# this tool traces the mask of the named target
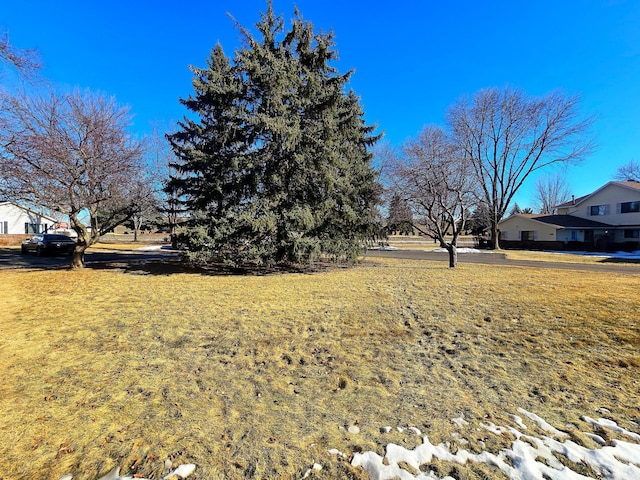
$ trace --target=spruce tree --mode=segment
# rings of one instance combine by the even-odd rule
[[[227,58],[219,44],[212,52],[206,69],[194,69],[194,94],[181,102],[196,115],[181,121],[179,131],[168,136],[178,159],[175,167],[179,173],[169,186],[179,192],[192,217],[182,236],[192,257],[206,260],[213,254],[233,264],[249,262],[264,264],[306,263],[325,253],[337,259],[351,258],[356,255],[369,228],[379,189],[372,166],[370,148],[379,138],[373,135],[374,127],[365,124],[359,100],[352,91],[345,92],[351,73],[339,74],[331,63],[337,56],[332,34],[314,33],[313,26],[296,11],[290,29],[286,31],[282,17],[275,15],[270,1],[256,28],[259,39],[240,26],[245,42],[232,59]]]

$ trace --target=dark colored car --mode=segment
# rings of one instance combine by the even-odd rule
[[[38,256],[50,254],[64,254],[71,255],[75,246],[75,241],[66,235],[58,234],[37,234],[23,242],[21,248],[22,253],[25,254],[31,252],[35,252]]]

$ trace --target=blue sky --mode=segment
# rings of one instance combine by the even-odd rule
[[[445,109],[462,96],[486,87],[512,85],[531,95],[541,95],[555,89],[582,96],[583,113],[599,117],[593,130],[599,148],[587,161],[564,172],[576,197],[589,193],[611,179],[619,165],[640,157],[640,1],[617,0],[455,1],[408,0],[382,1],[297,0],[295,4],[316,29],[335,33],[340,60],[336,65],[341,71],[356,69],[350,85],[361,98],[368,123],[376,123],[387,141],[395,145],[418,133],[425,124],[443,124]],[[9,0],[0,3],[0,28],[8,32],[11,43],[18,48],[38,48],[44,65],[42,75],[61,88],[87,88],[113,95],[120,103],[129,105],[134,115],[134,130],[142,135],[151,131],[153,125],[165,125],[182,117],[185,112],[178,99],[192,93],[189,65],[204,66],[210,50],[219,41],[229,56],[240,45],[241,37],[227,11],[244,27],[253,27],[266,5],[263,0],[129,1],[114,0],[107,2],[33,0],[28,2]],[[529,181],[516,199],[522,207],[532,206],[533,179]],[[292,18],[294,1],[274,0],[275,11]]]

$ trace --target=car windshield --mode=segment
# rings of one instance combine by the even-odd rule
[[[50,241],[67,241],[71,240],[71,238],[67,236],[63,235],[50,234],[46,236],[46,239]]]

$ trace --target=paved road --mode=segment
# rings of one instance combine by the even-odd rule
[[[617,263],[614,259],[605,260],[597,264],[585,264],[562,262],[534,261],[526,260],[516,260],[508,259],[506,254],[484,251],[481,253],[458,253],[458,263],[478,263],[511,266],[522,266],[527,267],[585,271],[599,271],[606,272],[640,274],[640,265],[633,265]],[[448,265],[448,253],[444,252],[435,252],[419,250],[371,250],[367,252],[367,257],[379,257],[416,260],[437,261]]]
[[[179,257],[179,252],[165,249],[145,251],[143,250],[127,251],[107,250],[94,251],[90,251],[85,254],[85,262],[87,265],[103,263],[123,263],[144,262]],[[20,249],[10,248],[0,248],[0,269],[31,268],[54,268],[68,266],[70,263],[70,257],[64,256],[51,256],[39,257],[34,254],[29,254],[25,255],[21,254]]]
[[[596,271],[620,273],[627,273],[640,275],[640,266],[616,263],[613,259],[596,264],[584,264],[561,262],[514,260],[508,259],[504,253],[483,252],[481,253],[460,253],[458,257],[459,263],[477,263],[510,266],[517,266],[584,271]],[[179,257],[181,253],[168,249],[146,251],[142,250],[128,251],[107,250],[87,252],[85,256],[86,265],[105,263],[124,263],[145,262]],[[32,254],[22,255],[19,249],[11,248],[0,248],[0,269],[33,268],[57,268],[69,265],[70,260],[67,256],[38,257]],[[367,257],[381,257],[403,259],[433,261],[448,265],[448,254],[444,252],[435,252],[419,250],[371,250],[367,252]]]

